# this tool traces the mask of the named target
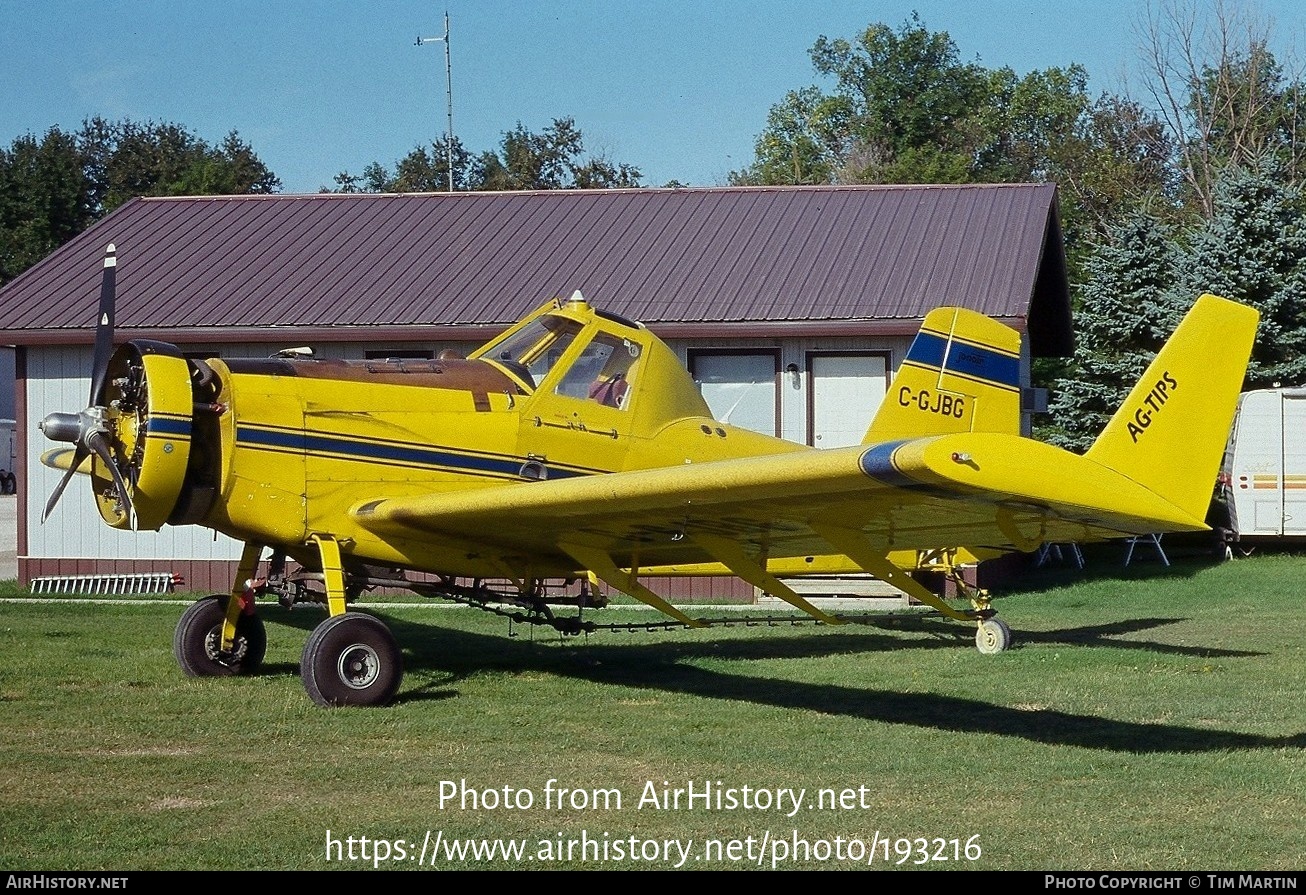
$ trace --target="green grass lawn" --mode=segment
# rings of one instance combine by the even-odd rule
[[[320,611],[267,608],[269,655],[260,675],[238,679],[186,679],[169,650],[180,605],[0,604],[0,755],[0,865],[12,869],[371,868],[378,850],[391,852],[381,867],[412,867],[422,845],[472,839],[523,844],[523,856],[435,860],[437,867],[631,868],[682,864],[690,869],[884,866],[1001,869],[1299,869],[1306,865],[1305,625],[1297,613],[1306,558],[1265,556],[1212,566],[1114,568],[1094,561],[1087,574],[1042,573],[994,602],[1016,633],[1015,649],[985,657],[973,647],[973,628],[931,618],[835,628],[747,627],[569,637],[521,628],[475,610],[387,606],[381,612],[404,648],[407,673],[397,704],[382,710],[321,710],[309,701],[298,680],[298,655]],[[723,803],[666,806],[662,794],[711,785]],[[618,608],[595,619],[650,619],[647,613]]]

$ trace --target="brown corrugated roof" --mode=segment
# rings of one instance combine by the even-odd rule
[[[550,298],[581,289],[592,304],[665,329],[691,323],[721,327],[794,325],[813,330],[900,328],[941,304],[959,304],[1030,326],[1037,353],[1060,353],[1069,345],[1069,301],[1053,184],[731,188],[378,195],[334,195],[155,198],[132,200],[0,290],[0,339],[14,344],[85,340],[94,321],[103,248],[115,242],[119,258],[117,324],[124,336],[192,333],[188,340],[254,336],[264,327],[305,327],[317,333],[377,327],[396,339],[402,327],[503,326]]]

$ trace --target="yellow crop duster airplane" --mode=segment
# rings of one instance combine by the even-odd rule
[[[589,629],[576,615],[554,616],[552,605],[603,605],[591,584],[601,582],[652,605],[687,626],[703,625],[645,588],[639,574],[732,574],[830,624],[842,621],[804,601],[781,577],[816,568],[867,571],[953,619],[974,622],[982,652],[1005,650],[1012,637],[982,592],[965,590],[970,608],[955,610],[908,574],[924,567],[955,574],[961,564],[1050,542],[1083,542],[1138,534],[1205,530],[1203,522],[1256,330],[1256,311],[1210,295],[1200,298],[1089,451],[1083,457],[1020,436],[1019,333],[969,309],[941,308],[928,314],[861,446],[817,450],[716,422],[678,356],[641,324],[590,307],[580,295],[547,304],[470,355],[427,361],[349,362],[282,356],[261,360],[188,360],[174,345],[136,339],[113,350],[115,251],[106,254],[88,409],[48,415],[40,426],[48,437],[74,446],[46,453],[45,463],[67,470],[44,510],[49,514],[75,471],[89,472],[100,514],[110,526],[135,530],[194,523],[220,531],[246,544],[232,593],[199,600],[184,613],[173,640],[176,657],[188,675],[250,674],[263,659],[266,641],[254,597],[325,603],[330,615],[310,635],[300,663],[305,689],[321,705],[384,705],[398,692],[403,662],[394,638],[381,620],[346,608],[364,587],[390,586],[510,611],[568,633]],[[256,577],[264,548],[273,550],[266,577]]]

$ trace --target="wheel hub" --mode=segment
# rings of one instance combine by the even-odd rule
[[[225,652],[221,650],[222,630],[222,625],[216,625],[205,638],[205,650],[210,660],[227,665],[234,665],[239,663],[244,657],[247,647],[247,642],[245,638],[238,635],[233,641],[232,650]]]
[[[350,688],[359,690],[368,688],[377,680],[381,670],[381,661],[376,651],[367,644],[357,643],[342,651],[337,663],[337,669],[340,680]]]

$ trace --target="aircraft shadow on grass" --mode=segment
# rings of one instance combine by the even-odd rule
[[[467,676],[489,670],[545,672],[588,682],[727,700],[960,733],[988,733],[1052,745],[1064,745],[1128,753],[1189,753],[1243,749],[1306,748],[1306,732],[1280,738],[1162,723],[1142,723],[1048,709],[1020,709],[971,698],[934,693],[908,693],[877,689],[805,682],[709,670],[690,663],[699,658],[742,661],[801,659],[892,650],[956,648],[962,639],[956,626],[931,618],[882,621],[873,624],[928,633],[929,639],[908,640],[896,635],[859,632],[743,640],[708,638],[641,645],[567,640],[581,648],[559,649],[556,635],[528,642],[434,626],[389,615],[387,620],[408,647],[405,660],[410,671],[445,672],[435,683],[399,693],[398,703],[457,698],[457,684]],[[1150,618],[1044,632],[1021,632],[1022,641],[1119,648],[1206,658],[1245,658],[1259,653],[1115,639],[1119,636],[1170,625],[1180,619]],[[276,614],[276,621],[311,631],[318,613]],[[284,663],[265,665],[262,674],[298,674],[298,667]]]

